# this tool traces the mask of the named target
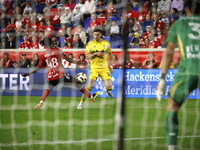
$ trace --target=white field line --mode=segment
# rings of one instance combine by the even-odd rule
[[[76,141],[72,140],[68,141],[44,141],[36,142],[30,141],[26,143],[16,143],[4,144],[0,143],[0,147],[5,147],[16,146],[20,146],[37,145],[42,145],[46,144],[47,145],[64,144],[75,144],[82,143],[99,142],[116,141],[116,139],[87,139],[89,140],[84,140]],[[162,139],[164,139],[167,137],[147,137],[145,138],[127,138],[123,140],[128,141],[145,140]],[[193,135],[191,136],[178,136],[178,138],[200,138],[200,135]]]

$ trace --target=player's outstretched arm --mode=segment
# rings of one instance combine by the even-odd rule
[[[166,86],[165,79],[166,75],[170,64],[173,56],[174,50],[176,45],[174,43],[170,42],[169,42],[163,56],[162,60],[161,75],[159,82],[157,86],[157,88],[156,95],[158,100],[160,101],[165,92],[165,84]]]
[[[42,68],[39,67],[35,67],[37,68],[33,68],[35,69],[28,73],[24,73],[20,75],[24,77],[25,77],[37,72]]]

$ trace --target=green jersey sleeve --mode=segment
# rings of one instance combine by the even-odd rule
[[[175,22],[175,24],[174,22],[170,28],[168,36],[166,40],[167,42],[171,42],[175,44],[177,44],[178,39],[177,38],[177,23],[178,21]]]

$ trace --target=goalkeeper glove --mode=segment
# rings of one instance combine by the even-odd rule
[[[157,86],[156,96],[157,96],[158,101],[160,101],[162,97],[163,94],[164,96],[166,83],[165,80],[165,74],[162,74],[159,82]]]

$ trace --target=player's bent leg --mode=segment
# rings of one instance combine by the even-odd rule
[[[165,120],[165,126],[166,134],[167,138],[168,150],[176,150],[177,148],[177,139],[179,127],[178,118],[178,112],[180,108],[180,105],[178,104],[170,98],[168,98],[167,101],[167,108],[166,106],[167,112]]]
[[[78,106],[77,105],[77,109],[82,109],[83,107],[83,105],[87,97],[86,98],[85,94],[82,94],[80,102]],[[94,86],[94,85],[96,81],[92,79],[90,79],[87,89],[89,91],[91,91]],[[93,97],[93,96],[92,95],[92,97]],[[92,100],[92,99],[91,98],[91,100]]]
[[[80,103],[78,104],[77,109],[83,109],[83,105],[87,97],[86,96],[84,92],[81,93],[83,93],[81,97]],[[91,88],[87,87],[86,89],[89,91],[91,91]],[[92,94],[91,97],[93,97]]]
[[[105,91],[108,96],[112,99],[113,99],[113,95],[111,91],[112,89],[112,80],[111,79],[108,79],[104,80],[104,83],[106,87],[105,86]]]
[[[99,97],[100,93],[100,91],[97,92],[93,94],[93,100],[92,98],[91,102],[95,102],[98,97]]]

